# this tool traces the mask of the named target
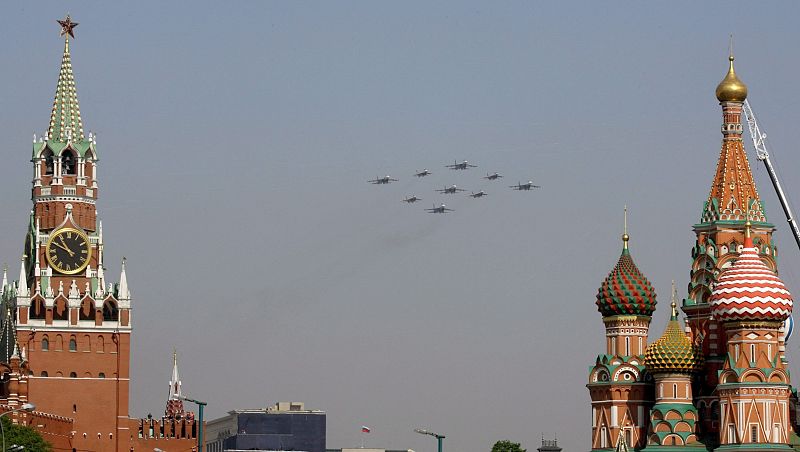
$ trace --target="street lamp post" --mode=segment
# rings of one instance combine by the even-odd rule
[[[22,411],[30,412],[35,410],[35,405],[31,403],[25,403],[19,408],[5,412],[0,414],[0,418],[9,414],[17,412]],[[2,435],[2,452],[6,452],[4,428],[0,419],[0,432]]]
[[[203,437],[204,430],[203,417],[203,411],[207,403],[180,395],[177,395],[176,398],[185,401],[192,402],[198,405],[199,409],[199,418],[198,441],[198,452],[203,452],[204,448]]]
[[[438,447],[438,452],[442,452],[443,450],[443,439],[447,436],[440,434],[436,433],[423,429],[414,429],[415,432],[420,434],[432,436],[436,438],[437,439]]]

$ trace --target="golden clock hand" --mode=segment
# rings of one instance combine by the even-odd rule
[[[71,250],[69,248],[64,241],[62,236],[60,234],[58,237],[61,243],[60,247],[69,253],[71,257],[73,257],[75,253]]]
[[[67,248],[66,248],[60,244],[56,242],[51,243],[55,246],[60,248],[66,251],[71,254],[73,252]]]

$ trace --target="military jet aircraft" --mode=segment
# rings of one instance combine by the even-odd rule
[[[423,199],[416,196],[410,196],[412,197],[407,197],[401,201],[411,204],[421,200]]]
[[[367,182],[374,184],[388,184],[391,182],[398,181],[398,179],[393,178],[388,175],[387,175],[383,177],[376,177],[376,179],[370,180]]]
[[[502,175],[496,172],[492,174],[488,174],[482,178],[489,180],[495,180],[503,177]]]
[[[451,185],[450,187],[446,187],[442,189],[437,189],[436,191],[440,193],[447,194],[453,194],[457,192],[466,191],[465,189],[459,188],[455,185]]]
[[[432,213],[445,213],[455,211],[452,209],[447,208],[445,204],[442,204],[438,207],[434,204],[432,208],[426,209],[427,212]]]
[[[424,170],[415,173],[414,176],[419,177],[424,177],[429,175],[432,174],[429,170],[425,169],[422,169]]]
[[[446,167],[455,170],[465,170],[469,168],[473,168],[478,166],[470,164],[465,159],[463,162],[459,163],[455,161],[453,165],[446,165]]]
[[[542,186],[534,185],[532,181],[528,181],[526,184],[519,183],[516,185],[508,186],[511,188],[515,190],[530,190],[533,188],[542,188],[540,187]]]
[[[473,198],[480,198],[488,195],[487,194],[487,193],[483,191],[480,191],[476,193],[474,192],[472,192],[469,196]]]

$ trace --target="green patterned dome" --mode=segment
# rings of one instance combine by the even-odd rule
[[[653,373],[665,372],[678,373],[692,373],[697,371],[702,367],[703,357],[699,348],[693,344],[683,331],[677,319],[677,312],[676,303],[672,302],[672,316],[663,335],[657,340],[649,345],[645,351],[645,366],[648,372]]]
[[[635,264],[628,249],[628,237],[626,233],[623,237],[623,250],[618,262],[614,268],[603,282],[597,294],[596,304],[603,317],[619,315],[630,315],[651,316],[655,310],[656,302],[656,293],[647,279],[640,271]]]

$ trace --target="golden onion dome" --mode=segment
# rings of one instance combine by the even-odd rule
[[[728,73],[725,77],[719,84],[716,89],[716,97],[721,102],[743,102],[747,96],[747,87],[737,76],[734,69],[734,55],[729,56],[730,65]]]
[[[645,351],[645,364],[647,371],[651,373],[692,373],[701,369],[703,362],[703,356],[698,346],[694,345],[682,330],[678,321],[676,302],[671,303],[672,315],[665,331],[661,338],[650,344]]]

